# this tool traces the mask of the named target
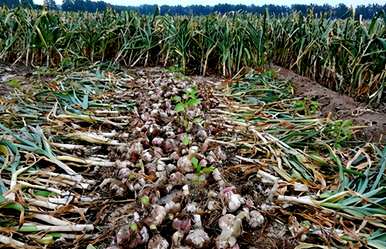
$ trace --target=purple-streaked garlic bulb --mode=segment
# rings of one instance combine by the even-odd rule
[[[134,248],[147,242],[148,239],[147,230],[146,231],[142,229],[139,232],[137,225],[134,223],[129,226],[129,225],[122,226],[119,230],[116,236],[116,240],[118,247],[123,248]]]
[[[177,147],[177,143],[174,139],[170,138],[169,138],[165,140],[162,145],[162,148],[165,153],[170,153],[174,151],[176,151]]]
[[[138,160],[142,154],[143,150],[143,146],[140,142],[136,142],[131,145],[128,153],[130,161],[134,162],[138,161]]]
[[[169,177],[169,183],[174,185],[175,186],[183,185],[185,181],[185,177],[181,172],[177,171],[178,172],[172,173]]]
[[[172,227],[176,230],[179,231],[184,234],[188,232],[191,228],[191,220],[188,216],[187,218],[181,218],[183,219],[177,218],[175,218],[172,223]]]
[[[163,138],[159,137],[155,137],[154,139],[153,137],[152,144],[155,146],[161,146],[163,144],[164,140]]]
[[[221,190],[220,195],[221,198],[227,206],[228,210],[231,212],[233,212],[239,209],[244,202],[244,199],[240,196],[242,195],[236,194],[234,193],[235,187],[233,186],[229,187],[227,187]]]

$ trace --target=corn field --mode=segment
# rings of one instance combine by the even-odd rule
[[[47,66],[65,68],[104,61],[119,63],[125,66],[176,65],[185,73],[196,73],[204,75],[215,72],[227,77],[236,75],[246,68],[255,68],[271,62],[290,68],[301,74],[314,79],[330,88],[376,105],[382,102],[385,96],[386,62],[386,17],[377,17],[370,21],[363,21],[351,19],[341,20],[333,20],[322,18],[316,18],[312,13],[305,17],[295,13],[284,17],[270,17],[268,13],[261,16],[246,14],[212,15],[203,17],[171,16],[145,16],[128,12],[117,13],[109,10],[103,13],[72,13],[37,11],[22,9],[10,10],[0,8],[0,60],[13,63],[22,63],[28,66]]]

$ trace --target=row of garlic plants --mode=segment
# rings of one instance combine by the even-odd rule
[[[226,77],[235,76],[248,67],[255,68],[271,62],[281,65],[316,80],[330,88],[376,105],[381,103],[385,98],[386,70],[386,17],[379,15],[369,22],[354,19],[336,20],[316,16],[311,13],[306,17],[296,13],[286,16],[276,17],[266,14],[261,16],[239,13],[224,15],[194,16],[146,16],[131,12],[116,12],[109,10],[102,13],[76,13],[37,11],[25,9],[8,10],[3,8],[0,12],[0,61],[11,63],[22,63],[28,66],[48,66],[65,68],[100,62],[118,63],[125,66],[177,65],[182,72],[199,74],[218,73]]]

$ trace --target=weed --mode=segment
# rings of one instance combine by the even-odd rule
[[[194,170],[197,175],[205,174],[209,174],[213,172],[215,168],[212,166],[206,167],[202,166],[196,157],[193,157],[191,160]]]
[[[186,146],[188,146],[190,144],[190,140],[188,135],[185,133],[183,138],[182,143]]]
[[[176,96],[172,97],[172,101],[176,104],[175,109],[176,112],[182,114],[178,116],[181,123],[182,123],[186,130],[190,130],[189,129],[191,122],[191,121],[196,122],[196,123],[201,121],[200,120],[196,120],[194,116],[192,121],[187,114],[187,111],[197,106],[201,103],[201,101],[198,97],[198,91],[196,87],[192,87],[192,88],[187,89],[184,94],[183,97],[179,96]]]
[[[198,106],[201,102],[197,95],[198,93],[196,86],[191,88],[187,89],[182,99],[180,96],[174,96],[172,100],[173,100],[176,102],[177,102],[175,109],[175,110],[177,113],[186,111],[191,108],[194,107]]]
[[[12,79],[7,82],[7,83],[10,87],[14,88],[18,88],[16,89],[20,88],[20,81],[16,79]]]
[[[340,147],[345,143],[352,138],[352,120],[338,120],[336,121],[331,123],[326,126],[325,130],[325,134],[326,134],[331,137],[334,138],[336,147]]]
[[[314,114],[318,111],[319,107],[319,105],[317,101],[313,101],[306,98],[304,99],[295,101],[293,105],[293,108],[298,112],[303,113],[306,115]]]

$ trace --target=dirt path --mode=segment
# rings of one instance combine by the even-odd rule
[[[291,80],[295,88],[295,95],[318,100],[321,108],[321,116],[331,115],[337,119],[349,119],[353,120],[355,124],[365,126],[361,133],[357,134],[359,138],[369,141],[386,143],[386,109],[384,106],[382,109],[374,110],[367,107],[362,103],[357,102],[352,98],[348,96],[340,94],[327,88],[308,78],[300,76],[292,71],[286,69],[278,66],[273,67],[273,69],[278,72],[279,79],[286,79]]]

